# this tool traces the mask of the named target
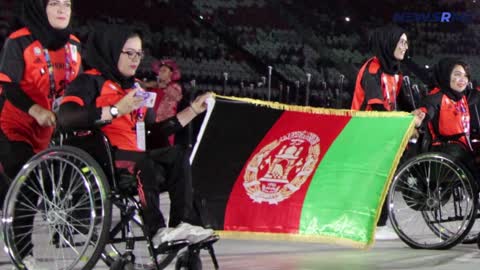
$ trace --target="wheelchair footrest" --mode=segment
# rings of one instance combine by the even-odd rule
[[[185,239],[183,240],[178,240],[166,242],[161,243],[155,250],[156,254],[175,253],[176,253],[183,248],[189,245],[189,242]]]
[[[219,235],[213,235],[197,243],[189,245],[189,249],[199,250],[202,249],[208,249],[208,247],[212,245],[220,239]]]

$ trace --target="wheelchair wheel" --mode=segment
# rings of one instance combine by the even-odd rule
[[[108,238],[108,234],[111,218],[111,205],[109,197],[109,185],[104,173],[96,161],[81,149],[67,146],[61,146],[48,149],[36,155],[25,164],[14,180],[5,199],[4,209],[3,230],[6,249],[13,263],[20,269],[64,269],[68,270],[85,269],[92,269],[96,263]]]
[[[389,217],[393,227],[401,239],[412,248],[435,249],[447,249],[452,247],[463,240],[473,226],[477,212],[477,206],[478,194],[474,179],[468,170],[444,153],[425,153],[411,159],[404,163],[398,170],[391,185],[388,199]]]
[[[178,257],[175,265],[175,269],[178,270],[202,270],[202,264],[199,253],[195,252],[186,251],[181,253]]]
[[[474,224],[470,230],[467,236],[463,239],[462,243],[465,244],[476,244],[478,241],[478,237],[480,234],[480,222],[477,222],[477,220]],[[476,221],[478,218],[480,218],[480,200],[477,204],[477,212],[475,218]]]

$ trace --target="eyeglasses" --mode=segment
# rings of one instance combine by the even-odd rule
[[[143,51],[139,51],[129,50],[127,51],[122,51],[122,53],[127,54],[128,58],[133,60],[136,57],[140,58],[138,59],[143,59],[145,55]]]
[[[71,2],[67,1],[63,2],[63,3],[60,1],[49,1],[47,5],[54,8],[61,7],[67,8],[71,9],[72,5]]]

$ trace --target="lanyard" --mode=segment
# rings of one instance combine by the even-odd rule
[[[136,118],[137,122],[139,121],[143,122],[145,114],[144,116],[143,105],[136,110]],[[134,85],[134,89],[139,89],[139,91],[143,91],[141,87],[138,82],[135,82]],[[139,93],[138,91],[137,94]]]
[[[463,103],[464,99],[463,98],[457,102],[456,103],[455,105],[457,112],[461,113],[461,120],[463,131],[465,134],[469,134],[470,133],[470,129],[469,116],[467,112],[466,106],[464,102]]]
[[[133,111],[132,110],[131,116],[132,120],[141,121],[143,122],[144,121],[144,117],[145,115],[142,109],[142,107],[138,108],[137,110]]]
[[[45,60],[46,60],[49,77],[50,89],[48,98],[52,99],[56,99],[58,92],[57,94],[55,83],[54,68],[49,54],[48,49],[44,49]],[[69,82],[70,82],[72,70],[71,63],[71,53],[69,44],[67,43],[64,48],[65,50],[65,88]]]
[[[389,106],[389,110],[396,111],[397,107],[396,101],[397,95],[397,88],[399,79],[399,75],[397,74],[394,75],[394,83],[391,88],[391,94],[390,92],[388,80],[385,74],[382,73],[381,77],[382,77],[383,84],[385,89],[386,100]]]
[[[470,117],[467,108],[465,98],[464,96],[462,99],[455,103],[456,107],[455,105],[457,111],[461,113],[461,121],[462,127],[466,137],[469,146],[471,150],[472,148],[470,144]]]

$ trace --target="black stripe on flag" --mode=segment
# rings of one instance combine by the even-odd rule
[[[192,165],[193,180],[196,197],[196,203],[200,208],[203,223],[217,229],[223,229],[225,210],[229,196],[235,182],[247,160],[260,142],[284,111],[250,104],[217,98],[215,106]]]

